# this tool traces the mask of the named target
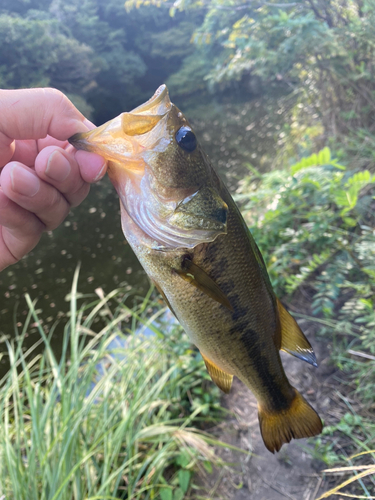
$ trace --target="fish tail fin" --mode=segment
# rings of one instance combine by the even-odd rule
[[[323,427],[322,421],[317,413],[295,388],[295,395],[289,408],[281,411],[270,411],[263,408],[258,403],[260,429],[264,443],[268,450],[273,453],[280,450],[281,446],[285,443],[289,443],[293,438],[296,439],[315,436],[321,432]]]

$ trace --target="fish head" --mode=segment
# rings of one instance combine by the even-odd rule
[[[91,131],[74,135],[69,140],[76,148],[96,153],[104,157],[109,163],[108,174],[118,193],[122,204],[127,214],[154,242],[154,247],[163,249],[192,248],[201,243],[213,241],[218,235],[226,233],[228,207],[221,197],[217,189],[211,165],[199,144],[192,127],[184,115],[170,100],[166,85],[161,85],[150,100],[131,111],[123,113],[114,119]]]

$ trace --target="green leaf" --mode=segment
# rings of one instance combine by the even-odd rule
[[[178,488],[174,491],[173,500],[181,500],[183,499],[185,495],[183,490],[180,488]]]
[[[343,221],[349,226],[352,227],[356,226],[357,222],[356,220],[350,217],[343,217]]]
[[[350,205],[349,200],[347,195],[347,191],[340,189],[342,190],[337,190],[334,195],[335,201],[336,204],[340,207],[350,207]]]
[[[360,302],[366,306],[370,311],[373,311],[374,305],[372,300],[370,299],[368,299],[360,298],[359,301]]]
[[[177,457],[176,461],[177,465],[182,466],[180,467],[184,468],[188,465],[190,461],[190,457],[188,453],[187,452],[183,452]]]
[[[362,268],[363,271],[369,276],[375,280],[375,270],[370,268]]]
[[[345,185],[348,186],[352,186],[356,188],[357,192],[364,187],[369,184],[373,183],[375,179],[368,170],[367,170],[356,173],[353,176],[349,178]]]
[[[203,465],[206,471],[210,474],[212,473],[213,469],[211,462],[207,461],[205,461],[204,460]]]
[[[180,486],[183,492],[186,493],[188,489],[190,481],[191,475],[190,471],[189,471],[185,469],[182,469],[178,471],[178,477]]]
[[[172,500],[172,489],[170,488],[164,488],[160,490],[160,496],[161,500]]]
[[[346,167],[343,165],[339,164],[337,159],[335,159],[331,161],[331,165],[340,170],[346,170]]]
[[[309,162],[311,162],[311,165],[318,165],[319,163],[317,154],[312,154],[309,159]]]
[[[318,181],[314,180],[311,179],[307,177],[302,179],[302,183],[309,184],[311,184],[318,189],[322,188],[321,187],[321,185]]]
[[[325,147],[317,154],[313,154],[308,157],[301,158],[301,161],[291,166],[291,174],[293,175],[302,169],[317,166],[331,165],[341,170],[346,170],[346,167],[338,163],[337,159],[332,159],[331,154],[330,148]]]
[[[327,164],[329,164],[331,161],[331,153],[330,148],[326,147],[319,152],[318,157],[318,164],[322,165]]]

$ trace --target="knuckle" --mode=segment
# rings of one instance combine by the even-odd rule
[[[47,99],[51,108],[54,110],[54,114],[64,112],[74,106],[64,93],[57,89],[53,88],[45,88],[44,91]]]
[[[56,189],[52,189],[50,195],[47,199],[45,205],[45,209],[48,215],[49,214],[54,213],[60,201],[61,196]]]
[[[46,97],[48,97],[58,102],[61,101],[68,100],[64,94],[59,90],[55,88],[49,87],[43,89]]]
[[[67,201],[57,190],[53,190],[51,197],[45,209],[45,213],[49,215],[43,219],[45,226],[45,230],[52,230],[59,226],[69,213],[70,207]]]
[[[86,183],[84,183],[80,188],[80,189],[75,192],[71,199],[70,203],[72,207],[75,207],[81,204],[87,196],[90,190],[90,185]]]
[[[71,194],[75,196],[73,197],[85,197],[81,199],[83,199],[86,197],[89,191],[90,187],[86,182],[81,179],[74,185],[73,191],[72,189]]]
[[[40,234],[44,231],[45,225],[41,220],[34,216],[32,217],[28,217],[18,224],[17,228],[17,232],[22,235],[28,237],[32,236],[35,237]]]

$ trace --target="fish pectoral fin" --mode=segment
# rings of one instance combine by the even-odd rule
[[[267,449],[273,453],[279,451],[281,447],[284,443],[288,443],[293,439],[297,439],[314,436],[318,434],[322,431],[323,425],[319,416],[316,412],[296,389],[293,388],[295,392],[294,397],[288,409],[280,411],[270,411],[264,408],[258,402],[259,420],[261,434],[264,442]]]
[[[177,319],[178,319],[176,314],[171,305],[167,297],[162,289],[159,284],[152,280],[152,282],[155,286],[158,291],[167,305],[168,307]]]
[[[209,374],[214,383],[225,393],[229,393],[232,385],[233,375],[230,374],[224,371],[220,368],[207,357],[201,353],[202,356]]]
[[[316,367],[318,366],[314,352],[312,347],[295,320],[286,310],[279,300],[276,298],[281,327],[281,345],[280,349]]]
[[[207,273],[189,259],[184,259],[183,264],[181,269],[175,271],[185,280],[206,294],[214,300],[223,305],[230,310],[234,311],[228,299],[217,284],[207,275]]]

